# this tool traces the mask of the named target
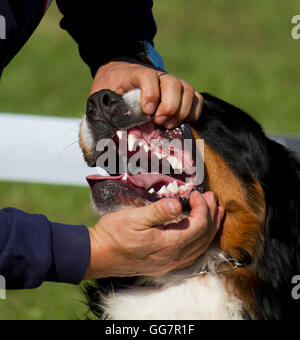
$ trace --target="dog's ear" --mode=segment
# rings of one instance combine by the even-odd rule
[[[272,141],[269,141],[269,149],[271,162],[268,177],[264,182],[265,184],[264,188],[267,207],[267,215],[264,247],[261,255],[258,261],[258,269],[262,282],[261,290],[258,295],[258,306],[261,313],[261,317],[265,319],[298,319],[300,314],[300,300],[293,299],[292,294],[293,285],[292,282],[293,277],[300,274],[300,164],[294,155],[284,147]]]

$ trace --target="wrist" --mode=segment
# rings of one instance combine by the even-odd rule
[[[137,58],[124,56],[122,57],[120,57],[111,59],[104,64],[100,66],[98,70],[97,69],[97,73],[102,70],[118,64],[119,63],[135,64],[151,68],[155,69],[156,68],[152,65],[147,63],[143,63],[142,61]]]
[[[104,237],[100,237],[99,233],[97,232],[95,228],[89,228],[90,242],[90,257],[88,266],[85,274],[83,280],[91,280],[101,278],[105,278],[110,276],[108,270],[110,266],[108,263],[109,255],[109,249],[108,245],[104,241]]]

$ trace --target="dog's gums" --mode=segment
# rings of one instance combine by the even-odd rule
[[[196,164],[193,152],[193,140],[190,138],[190,144],[186,143],[187,138],[192,136],[185,136],[189,127],[166,130],[156,125],[151,121],[140,126],[132,128],[127,131],[117,131],[114,136],[113,139],[119,154],[115,158],[122,161],[126,171],[119,171],[122,167],[119,163],[117,167],[119,173],[115,174],[107,169],[111,176],[105,176],[95,175],[86,177],[92,191],[96,184],[98,190],[114,183],[118,183],[120,187],[126,188],[137,195],[141,196],[151,202],[157,201],[162,198],[171,197],[180,199],[184,206],[188,207],[188,199],[192,191],[197,190],[202,191],[202,186],[196,185]],[[99,156],[105,154],[105,151],[101,151]]]

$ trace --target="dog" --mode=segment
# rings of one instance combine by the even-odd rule
[[[283,146],[266,137],[260,125],[243,111],[207,93],[202,93],[204,104],[201,116],[196,123],[185,123],[173,130],[166,130],[154,125],[151,118],[143,113],[140,104],[140,90],[134,90],[122,96],[108,90],[103,90],[92,95],[88,100],[86,114],[81,123],[80,144],[87,164],[92,167],[97,166],[97,159],[105,152],[97,148],[98,141],[105,139],[119,143],[120,131],[127,133],[128,148],[132,151],[132,139],[139,135],[143,142],[140,146],[146,153],[150,152],[149,139],[154,135],[171,139],[177,137],[182,140],[192,138],[194,147],[200,139],[204,141],[204,178],[203,183],[185,188],[174,170],[169,176],[161,175],[160,179],[155,179],[155,174],[123,175],[117,167],[111,177],[91,176],[87,178],[91,188],[93,207],[99,216],[122,208],[143,206],[170,195],[166,188],[176,180],[175,196],[181,200],[188,215],[187,197],[194,190],[215,192],[226,213],[219,232],[208,250],[193,266],[158,277],[111,278],[98,280],[86,286],[85,291],[91,311],[100,319],[116,320],[125,319],[161,320],[240,319],[294,319],[300,316],[300,301],[292,297],[293,277],[300,274],[300,164],[295,155]],[[194,161],[195,155],[194,150],[190,156]],[[142,181],[136,181],[137,176],[141,176]]]

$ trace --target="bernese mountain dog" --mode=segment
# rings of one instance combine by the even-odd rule
[[[94,209],[100,215],[128,207],[145,205],[165,197],[176,197],[181,200],[187,215],[189,194],[194,190],[215,192],[226,212],[219,232],[208,250],[193,266],[158,277],[140,277],[99,279],[86,285],[85,290],[90,309],[98,318],[111,320],[130,319],[155,320],[240,319],[298,319],[300,315],[300,301],[292,292],[295,285],[295,277],[300,274],[300,164],[293,152],[267,137],[258,123],[243,111],[211,95],[203,93],[205,103],[200,119],[194,123],[185,123],[173,130],[166,130],[157,126],[141,111],[139,90],[134,90],[122,96],[108,90],[102,90],[88,98],[87,112],[81,124],[80,143],[88,166],[95,167],[104,150],[96,148],[99,140],[108,139],[120,145],[122,137],[127,141],[127,157],[142,149],[147,156],[152,152],[160,163],[167,159],[172,169],[171,174],[152,173],[149,169],[141,174],[123,173],[118,166],[110,173],[111,177],[97,175],[88,177]],[[152,149],[151,138],[173,140],[193,140],[192,149],[182,151],[185,161],[184,166],[174,150],[168,157]],[[197,151],[203,156],[204,164],[203,182],[194,185],[192,180],[187,183],[186,179],[193,176],[184,173],[185,169],[194,163]],[[204,141],[203,150],[195,150],[198,140]],[[138,148],[132,147],[138,137],[140,141]],[[180,175],[174,170],[182,170]]]

